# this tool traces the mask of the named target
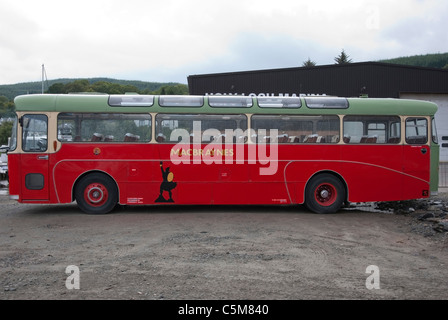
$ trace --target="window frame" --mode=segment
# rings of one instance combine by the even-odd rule
[[[108,105],[112,107],[152,107],[154,104],[155,100],[154,95],[110,95],[108,99]],[[138,102],[138,100],[142,101],[143,102]],[[120,101],[120,103],[117,102]]]
[[[427,118],[415,116],[416,117],[407,117],[405,120],[405,142],[410,145],[424,145],[428,143],[429,139],[429,123]],[[424,142],[421,140],[423,136],[419,135],[419,131],[418,128],[421,127],[425,127],[425,138]],[[409,135],[408,137],[408,130],[412,127],[414,127],[416,132],[415,131],[416,135]],[[425,121],[425,125],[418,125],[417,121],[420,121],[418,120],[423,120]],[[414,121],[415,125],[411,126],[407,126],[409,121]],[[413,140],[410,139],[413,138]]]
[[[21,142],[21,148],[23,152],[32,153],[37,153],[35,152],[43,153],[48,151],[48,138],[49,130],[48,126],[49,118],[47,114],[25,114],[19,119],[22,127]],[[28,139],[29,135],[25,136],[26,133],[37,133],[40,131],[34,130],[25,129],[26,125],[28,128],[31,123],[25,124],[26,118],[31,119],[28,121],[35,120],[39,120],[45,123],[46,138],[42,138],[35,142],[36,145],[40,143],[42,145],[41,139],[45,141],[45,149],[39,148],[41,149],[31,149],[25,148],[28,144]],[[43,117],[46,119],[38,119],[38,117]]]
[[[167,143],[169,144],[183,142],[178,140],[171,140],[172,133],[176,130],[186,130],[190,138],[190,142],[193,142],[193,138],[195,133],[194,122],[197,121],[201,121],[201,144],[210,143],[216,140],[204,141],[202,139],[205,131],[215,129],[221,133],[214,138],[217,138],[218,136],[225,137],[225,130],[233,130],[234,134],[238,129],[243,133],[247,133],[249,119],[246,114],[216,114],[202,113],[198,114],[166,113],[159,113],[154,117],[155,125],[155,134],[156,142],[161,143]],[[216,121],[231,120],[235,121],[235,128],[224,128],[224,132],[220,129],[209,127],[202,127],[202,121],[214,121],[216,117]],[[189,121],[191,122],[188,128],[182,127],[177,127],[170,130],[168,137],[168,132],[163,132],[162,122],[167,120],[174,121]],[[247,139],[243,137],[243,141],[239,141],[234,137],[234,143],[246,143]],[[241,123],[245,123],[244,129],[241,127]],[[222,143],[226,142],[225,138],[220,142]]]
[[[401,117],[394,115],[345,115],[343,118],[343,124],[342,131],[344,143],[352,145],[362,144],[394,145],[398,145],[401,141],[402,136],[401,127]],[[355,128],[349,131],[347,127],[347,123],[358,123],[362,125],[360,132]],[[399,136],[392,136],[392,125],[399,124]],[[369,127],[373,124],[380,124],[384,125],[384,129],[380,128],[375,128]],[[360,139],[353,140],[351,136],[358,137]],[[384,131],[384,135],[380,133]],[[383,137],[385,141],[382,141]]]
[[[253,107],[253,100],[251,97],[245,96],[208,96],[208,103],[210,107],[215,108],[244,108],[244,109]],[[245,101],[247,103],[244,103],[244,99]],[[218,101],[221,100],[223,101]],[[239,102],[241,103],[236,103]]]
[[[298,97],[271,97],[267,96],[265,97],[257,97],[257,102],[259,107],[262,108],[283,109],[298,109],[302,107],[302,100]],[[273,100],[280,100],[280,102],[275,103]],[[273,103],[267,103],[270,99]],[[293,102],[294,103],[289,103],[289,102]],[[296,105],[298,106],[293,106]]]
[[[330,109],[348,109],[349,107],[349,102],[347,98],[337,97],[321,97],[316,96],[312,97],[306,97],[304,98],[306,106],[311,109],[319,109],[323,110]]]
[[[314,143],[337,144],[340,140],[340,116],[335,114],[329,115],[312,115],[300,114],[302,115],[285,114],[281,115],[277,114],[274,115],[270,114],[257,114],[251,116],[251,129],[258,135],[255,141],[253,136],[250,140],[254,143],[260,143],[257,130],[278,130],[277,139],[272,140],[280,144],[305,144]],[[257,126],[254,122],[266,119],[268,121],[271,116],[273,124],[277,124],[281,121],[285,121],[292,120],[291,124],[298,121],[308,125],[300,126],[300,130],[280,130],[280,127],[286,128],[283,124],[277,128],[264,128]],[[334,118],[334,122],[338,126],[338,130],[333,133],[335,134],[322,134],[325,130],[318,130],[319,123],[332,121],[333,120],[328,118]],[[269,138],[269,142],[271,142],[270,136],[266,136],[265,138]],[[292,132],[298,132],[294,135],[291,135]]]
[[[149,143],[152,139],[152,115],[149,113],[117,113],[105,112],[97,113],[75,112],[60,112],[57,117],[57,140],[62,143],[90,143],[94,142],[99,143],[126,143],[130,142],[141,143]],[[116,132],[112,135],[108,132],[98,132],[102,130],[93,130],[88,134],[84,134],[83,121],[94,121],[96,120],[100,121],[118,121],[122,120],[131,121],[147,121],[149,125],[139,127],[141,128],[146,127],[146,130],[140,129],[134,132],[125,132],[118,141],[116,138]],[[71,121],[75,122],[73,130],[75,130],[74,136],[72,133],[72,140],[64,140],[60,131],[61,130],[60,126],[62,121]],[[143,130],[147,138],[139,136],[140,130]],[[69,117],[73,115],[73,118],[61,118],[65,116]],[[136,123],[136,128],[139,128]],[[122,119],[119,117],[125,117]],[[80,126],[77,129],[76,126]]]
[[[193,96],[171,95],[164,95],[158,97],[158,103],[160,107],[165,108],[200,108],[204,106],[204,100],[205,102],[204,96]]]

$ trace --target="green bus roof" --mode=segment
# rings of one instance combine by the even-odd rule
[[[164,96],[130,95],[84,94],[38,94],[36,95],[23,95],[15,98],[16,111],[45,112],[83,112],[106,113],[112,112],[125,113],[184,113],[237,114],[243,113],[256,114],[308,114],[312,115],[323,114],[386,115],[433,116],[437,111],[437,105],[428,101],[381,98],[346,98],[324,97],[285,97],[213,96]],[[169,106],[162,106],[167,101]],[[213,104],[217,100],[222,103]],[[196,103],[202,100],[202,104]]]

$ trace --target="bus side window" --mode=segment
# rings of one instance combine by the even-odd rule
[[[247,140],[245,133],[247,129],[247,117],[244,115],[229,115],[189,114],[157,114],[156,119],[156,142],[161,143],[176,143],[180,142],[187,143],[193,143],[197,142],[204,143],[245,143]]]
[[[47,115],[34,115],[24,115],[21,120],[23,126],[22,143],[22,147],[23,151],[28,152],[45,152],[47,149],[48,122]]]
[[[399,121],[395,122],[390,123],[389,137],[388,138],[387,143],[392,144],[396,144],[400,143],[401,139],[401,125]]]
[[[428,123],[426,118],[406,118],[406,143],[411,144],[426,144],[428,140]]]
[[[322,119],[318,120],[316,124],[316,133],[318,136],[317,142],[324,143],[338,143],[340,138],[339,134],[340,130],[340,120],[338,116],[323,116]]]
[[[358,143],[363,144],[397,144],[401,141],[400,126],[400,119],[396,116],[344,116],[344,142],[352,144]]]
[[[255,130],[256,136],[251,138],[253,142],[270,143],[277,143],[281,144],[286,143],[339,143],[339,132],[340,122],[338,116],[313,116],[277,115],[254,115],[252,118],[252,129]],[[277,130],[277,136],[272,136],[276,132],[272,130]],[[267,136],[263,137],[264,132]]]
[[[302,143],[304,140],[311,141],[308,137],[313,134],[313,123],[305,116],[267,115],[252,115],[252,127],[255,131],[253,136],[251,138],[253,143]]]
[[[437,134],[435,118],[433,116],[432,121],[432,139],[433,143],[438,144],[438,138]]]
[[[143,113],[139,114],[109,113],[104,113],[100,114],[94,113],[60,113],[58,116],[58,140],[62,142],[94,142],[98,143],[123,142],[147,142],[151,141],[151,115]]]

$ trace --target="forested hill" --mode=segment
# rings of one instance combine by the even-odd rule
[[[127,86],[130,88],[135,88],[140,92],[154,92],[165,87],[172,87],[182,85],[178,83],[171,83],[150,82],[138,81],[122,80],[107,78],[72,79],[65,79],[48,80],[44,82],[44,92],[48,92],[49,88],[56,84],[61,84],[66,85],[71,83],[87,81],[91,85],[102,83],[116,84],[122,86]],[[0,96],[4,96],[11,100],[18,95],[29,94],[42,93],[42,82],[38,81],[39,82],[31,82],[8,85],[0,85]]]
[[[441,53],[437,54],[433,54],[419,55],[405,57],[401,57],[392,59],[381,60],[377,62],[398,64],[414,66],[433,68],[439,68],[448,69],[448,53]]]
[[[135,91],[142,94],[188,94],[188,86],[178,83],[166,83],[138,81],[122,80],[106,78],[72,79],[63,79],[49,80],[44,83],[44,92],[59,93],[86,91],[90,92],[94,91],[108,93],[119,93],[115,91]],[[448,69],[448,53],[419,55],[380,60],[378,62],[424,67]],[[38,81],[8,85],[0,85],[0,97],[3,96],[10,100],[19,95],[38,93],[42,93],[42,83]]]

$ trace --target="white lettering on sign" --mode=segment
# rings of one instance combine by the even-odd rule
[[[281,93],[277,94],[271,93],[257,93],[259,94],[253,93],[251,93],[247,96],[254,97],[271,97],[269,96],[276,97],[276,96],[283,97],[298,97],[296,96],[306,97],[311,96],[309,97],[316,96],[327,96],[327,94],[323,93],[324,94],[304,93],[299,94],[293,93],[292,94],[286,93]],[[205,93],[206,96],[246,96],[246,94],[244,93]]]

